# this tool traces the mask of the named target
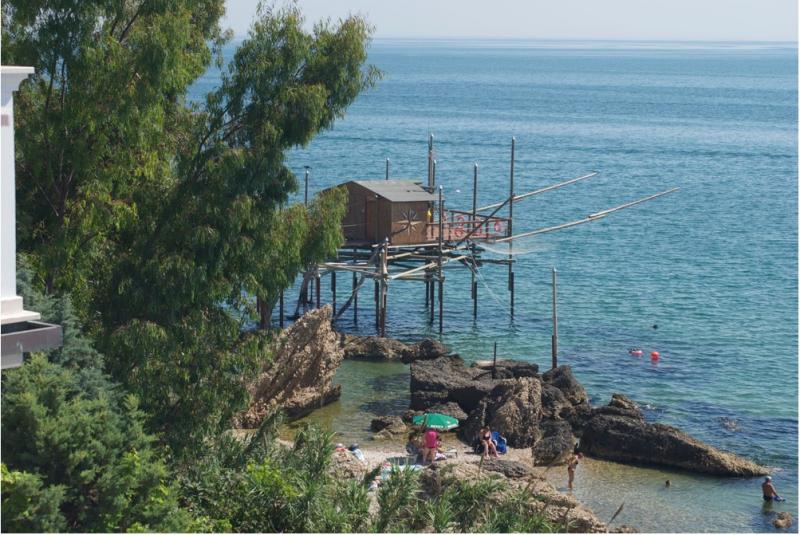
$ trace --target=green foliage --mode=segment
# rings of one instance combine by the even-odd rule
[[[317,133],[331,127],[357,95],[378,80],[378,70],[365,64],[371,29],[360,16],[318,23],[308,32],[297,6],[262,10],[222,76],[222,83],[200,106],[186,104],[187,87],[206,69],[225,37],[218,24],[225,5],[222,0],[104,1],[11,0],[3,4],[3,62],[33,65],[37,72],[16,94],[19,248],[29,254],[36,280],[43,280],[47,293],[68,292],[105,360],[106,372],[140,400],[152,430],[162,434],[176,453],[193,446],[209,431],[216,432],[247,402],[242,380],[253,374],[265,356],[262,336],[242,333],[253,307],[246,296],[257,296],[265,304],[258,312],[265,318],[280,293],[308,263],[330,255],[342,241],[340,223],[346,199],[342,191],[326,192],[308,206],[280,209],[297,184],[284,159],[287,149],[308,143]]]
[[[9,470],[4,463],[0,467],[2,471],[2,532],[54,532],[63,530],[66,526],[66,522],[59,508],[64,499],[64,488],[58,485],[50,486],[45,486],[40,476],[24,472]]]
[[[400,470],[393,468],[391,475],[378,489],[378,503],[380,507],[379,513],[375,523],[375,530],[379,532],[401,532],[406,531],[414,512],[420,505],[417,494],[420,489],[418,474],[412,470]]]
[[[2,408],[3,433],[2,438],[3,462],[14,470],[27,472],[16,492],[6,493],[9,488],[3,487],[4,513],[6,499],[13,500],[25,495],[43,513],[32,520],[54,526],[61,521],[54,511],[56,502],[63,502],[60,510],[69,529],[80,531],[123,531],[138,526],[145,529],[170,531],[187,529],[194,524],[188,514],[178,508],[174,491],[166,483],[170,477],[152,444],[153,439],[143,431],[144,415],[138,410],[135,398],[122,392],[95,370],[78,371],[48,362],[43,356],[33,356],[20,368],[3,374]],[[19,514],[11,517],[24,521],[24,508]]]

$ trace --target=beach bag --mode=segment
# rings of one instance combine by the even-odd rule
[[[501,436],[498,431],[492,431],[492,439],[495,443],[498,454],[507,454],[507,445],[505,437]]]

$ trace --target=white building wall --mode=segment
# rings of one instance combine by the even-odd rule
[[[24,310],[21,297],[17,296],[16,287],[16,232],[15,209],[15,168],[13,94],[18,88],[20,83],[35,71],[32,67],[10,66],[1,66],[0,71],[1,90],[0,101],[0,164],[2,168],[2,174],[0,178],[0,324],[4,324],[39,319],[40,314]]]

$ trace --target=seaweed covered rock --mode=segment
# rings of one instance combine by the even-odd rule
[[[244,428],[257,428],[264,417],[279,406],[290,419],[299,418],[315,409],[338,399],[341,392],[341,386],[332,384],[334,375],[344,356],[337,333],[331,327],[332,310],[329,305],[307,313],[279,335],[273,346],[273,359],[263,365],[262,371],[254,382],[247,386],[253,400],[249,408],[234,418],[234,426]]]

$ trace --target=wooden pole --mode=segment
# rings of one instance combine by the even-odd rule
[[[435,316],[435,283],[431,277],[429,285],[429,296],[430,308],[429,306],[430,320],[431,324],[433,323]]]
[[[473,229],[477,219],[477,194],[478,172],[478,162],[474,163],[473,184],[472,223]],[[473,265],[473,269],[471,273],[471,295],[473,302],[473,316],[476,320],[478,311],[478,307],[477,284],[475,270],[478,266]],[[473,251],[473,259],[474,257],[474,249]]]
[[[433,161],[433,148],[434,138],[433,134],[430,133],[428,143],[428,186],[432,193],[434,184],[432,169]]]
[[[443,334],[443,299],[444,279],[442,270],[443,266],[442,260],[443,250],[444,218],[444,209],[443,190],[442,186],[439,186],[439,229],[438,252],[438,264],[439,300],[439,334]],[[434,159],[434,173],[435,171],[435,161]]]
[[[332,312],[335,317],[336,311],[336,272],[334,269],[331,273],[331,282],[332,304]]]
[[[557,310],[557,271],[554,266],[552,269],[552,319],[553,323],[552,342],[552,368],[554,369],[558,367],[557,357],[558,347],[558,333]]]
[[[388,158],[386,158],[385,167],[385,180],[389,181],[390,169],[390,159]]]
[[[388,245],[388,238],[386,238],[383,247],[381,255],[381,276],[380,280],[381,286],[381,295],[380,293],[381,306],[380,337],[386,337],[386,319],[388,299],[388,267],[387,263]]]
[[[353,321],[357,326],[358,320],[358,301],[357,280],[357,275],[354,271],[352,275],[353,301]]]
[[[306,205],[307,207],[308,201],[308,189],[309,169],[311,169],[307,166],[305,166],[304,183],[304,205]]]
[[[379,195],[376,194],[375,197],[375,242],[376,244],[380,243],[379,228],[380,228],[379,223]]]
[[[497,352],[497,343],[495,340],[494,344],[493,357],[492,375],[492,379],[496,379],[496,372]]]
[[[437,161],[435,158],[432,162],[432,187],[435,188],[436,178],[436,171]]]
[[[509,218],[507,232],[509,236],[513,234],[513,202],[515,193],[514,182],[515,147],[515,138],[512,136],[511,149],[510,180],[510,189]],[[514,318],[515,298],[514,284],[513,257],[511,253],[513,245],[509,241],[509,249],[508,284],[508,288],[510,292],[510,309],[511,317]]]
[[[279,295],[279,322],[280,328],[284,327],[285,320],[284,297],[284,291],[282,288]]]
[[[321,304],[321,279],[319,274],[319,270],[317,269],[315,277],[316,281],[315,287],[316,301],[316,308],[320,308]]]

